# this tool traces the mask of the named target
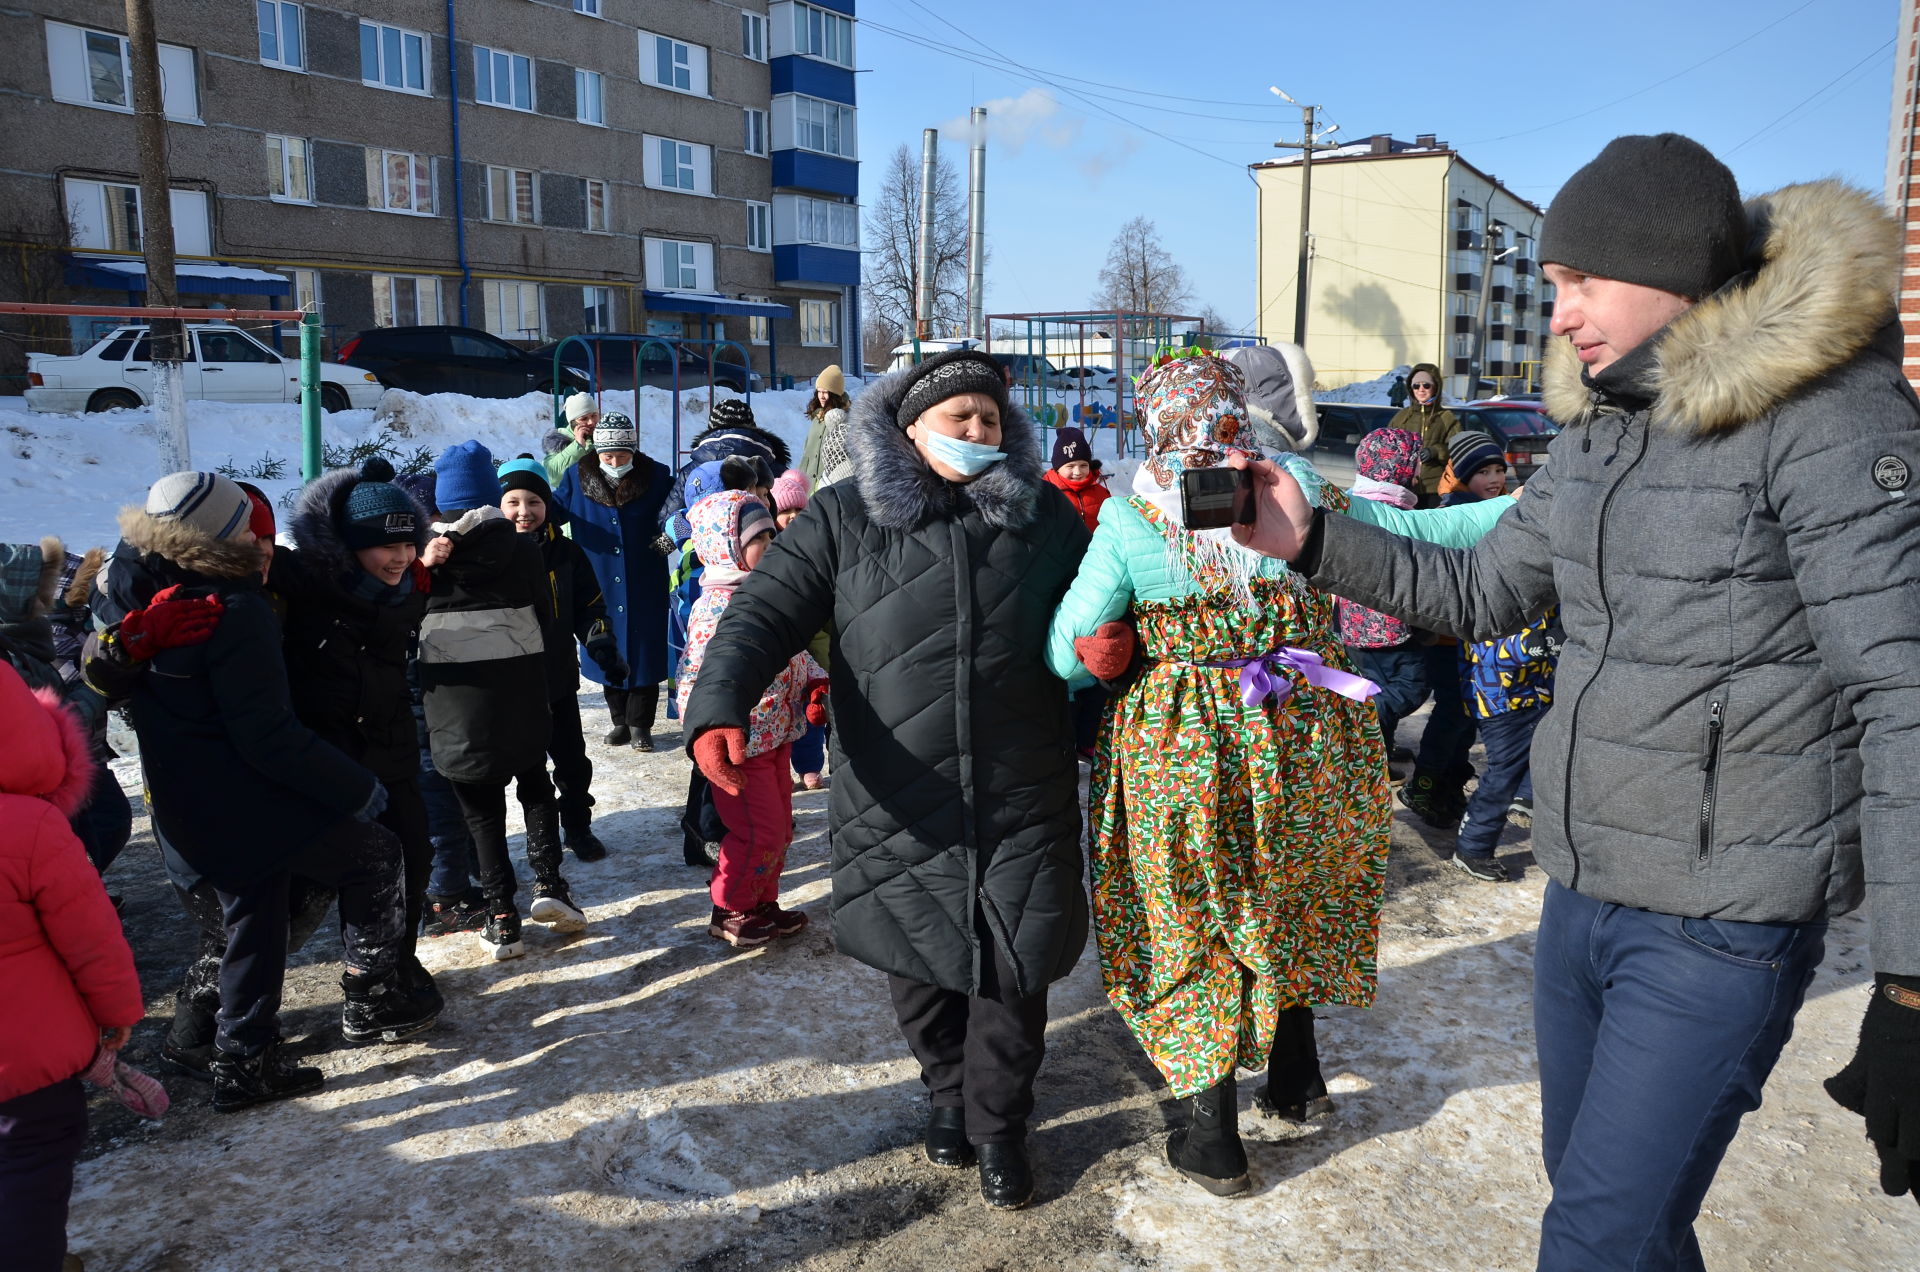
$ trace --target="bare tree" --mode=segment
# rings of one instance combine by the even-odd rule
[[[1153,221],[1137,216],[1124,225],[1113,240],[1099,278],[1099,290],[1092,303],[1101,308],[1123,312],[1171,312],[1188,301],[1191,294],[1185,272],[1161,244]]]
[[[866,368],[884,372],[888,367],[892,350],[903,341],[903,333],[881,318],[869,313],[864,322],[861,334],[863,362]]]
[[[866,314],[895,333],[895,344],[913,331],[919,275],[920,192],[921,178],[919,159],[902,143],[887,162],[881,191],[867,218],[865,229],[866,280]],[[933,327],[934,335],[960,334],[965,328],[967,230],[963,182],[952,165],[942,158],[935,169],[935,307]]]
[[[1223,315],[1211,303],[1204,303],[1196,307],[1195,311],[1200,320],[1199,329],[1209,334],[1231,334],[1234,330]]]

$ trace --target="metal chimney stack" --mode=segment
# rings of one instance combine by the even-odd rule
[[[967,336],[985,342],[987,336],[984,313],[984,272],[986,189],[986,108],[974,107],[971,112],[972,133],[970,163],[967,316]]]
[[[916,338],[923,340],[931,338],[936,306],[935,194],[936,186],[938,131],[929,127],[923,131],[920,213],[920,234],[917,253],[918,295],[916,303]]]

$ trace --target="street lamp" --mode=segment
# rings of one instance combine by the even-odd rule
[[[1301,177],[1301,202],[1293,343],[1304,348],[1306,339],[1310,240],[1309,235],[1312,157],[1315,150],[1337,148],[1321,140],[1339,129],[1337,123],[1316,134],[1315,117],[1321,106],[1301,104],[1277,86],[1270,86],[1269,91],[1286,102],[1300,108],[1303,119],[1302,141],[1296,142],[1275,142],[1274,148],[1299,149],[1302,154]]]

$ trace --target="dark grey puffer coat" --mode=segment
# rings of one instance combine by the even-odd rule
[[[818,493],[736,592],[713,636],[686,712],[686,736],[720,726],[744,727],[750,710],[779,669],[821,629],[832,628],[832,924],[838,949],[881,970],[955,991],[978,992],[985,957],[975,912],[1016,973],[1018,995],[1032,994],[1069,972],[1084,945],[1087,929],[1075,760],[1065,684],[1049,671],[1044,658],[1050,617],[1077,570],[1090,536],[1069,502],[1045,482],[1034,426],[1016,407],[1005,422],[1002,446],[1010,457],[968,484],[950,484],[931,472],[894,421],[901,376],[879,380],[857,399],[847,428],[854,478]]]
[[[1314,584],[1420,624],[1480,640],[1516,630],[1558,597],[1566,631],[1554,706],[1534,741],[1535,853],[1555,880],[1593,898],[1680,916],[1801,922],[1843,913],[1870,898],[1874,965],[1883,972],[1920,975],[1920,401],[1904,379],[1892,295],[1899,274],[1900,232],[1875,199],[1830,181],[1786,188],[1749,204],[1758,269],[1693,307],[1588,385],[1564,340],[1550,351],[1546,406],[1566,426],[1515,508],[1469,553],[1398,540],[1337,515],[1323,519]]]

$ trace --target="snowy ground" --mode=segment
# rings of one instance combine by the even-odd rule
[[[1091,952],[1056,990],[1031,1144],[1040,1180],[1035,1206],[1014,1215],[987,1211],[972,1173],[938,1171],[919,1155],[924,1096],[892,1023],[883,977],[835,953],[825,920],[825,794],[796,795],[799,827],[784,893],[816,918],[803,936],[755,952],[735,953],[706,937],[703,874],[682,865],[676,819],[688,770],[671,725],[652,756],[593,745],[600,828],[613,856],[568,872],[594,926],[567,940],[530,924],[527,958],[494,965],[465,937],[424,943],[450,1002],[439,1027],[409,1045],[355,1049],[340,1043],[333,938],[316,937],[291,973],[284,1028],[329,1076],[313,1097],[222,1117],[209,1112],[205,1087],[169,1076],[175,1110],[155,1124],[96,1101],[94,1136],[76,1188],[70,1232],[89,1272],[228,1272],[541,1266],[568,1269],[1060,1269],[1080,1272],[1273,1266],[1347,1270],[1532,1268],[1534,1227],[1544,1202],[1528,1007],[1528,968],[1542,879],[1517,832],[1507,851],[1528,867],[1523,883],[1495,888],[1442,870],[1417,827],[1397,823],[1377,1006],[1325,1012],[1321,1040],[1339,1111],[1304,1133],[1256,1117],[1241,1094],[1257,1190],[1236,1202],[1207,1198],[1164,1166],[1160,1146],[1175,1114],[1156,1075],[1103,1001]],[[1859,1120],[1832,1106],[1817,1084],[1850,1054],[1866,985],[1860,920],[1836,924],[1827,961],[1762,1110],[1749,1118],[1698,1226],[1714,1269],[1879,1272],[1916,1267],[1920,1216],[1911,1200],[1879,1196]],[[144,826],[108,882],[122,894],[152,1011],[127,1055],[151,1068],[170,1013],[172,976],[189,948]],[[605,715],[590,691],[581,700],[593,725]]]

